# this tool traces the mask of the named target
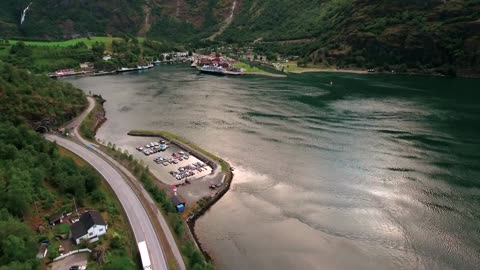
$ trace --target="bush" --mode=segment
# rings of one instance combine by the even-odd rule
[[[70,228],[68,224],[62,224],[55,226],[55,232],[58,234],[68,234],[70,230]]]

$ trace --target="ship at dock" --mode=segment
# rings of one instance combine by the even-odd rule
[[[241,70],[237,69],[226,69],[221,66],[207,65],[205,65],[200,68],[197,69],[202,73],[213,75],[221,76],[232,75],[242,75],[243,73]]]

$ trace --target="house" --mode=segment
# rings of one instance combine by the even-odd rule
[[[102,217],[98,212],[94,211],[90,211],[81,215],[79,221],[75,223],[71,226],[71,230],[70,234],[71,238],[75,241],[76,244],[80,244],[81,241],[88,240],[89,242],[93,242],[97,241],[99,236],[106,234],[108,226]]]
[[[174,205],[177,211],[177,212],[182,213],[185,209],[185,207],[186,203],[184,198],[179,195],[175,193],[175,194],[172,198],[173,205]]]
[[[108,55],[104,55],[102,59],[104,60],[102,61],[110,61],[112,58],[112,56]]]
[[[48,244],[46,243],[41,243],[39,249],[39,250],[36,256],[37,259],[42,259],[46,257],[48,250]]]
[[[89,71],[93,70],[94,66],[93,63],[89,62],[83,62],[85,63],[80,63],[80,69],[83,71]]]
[[[64,213],[58,213],[53,215],[48,218],[49,224],[52,224],[50,225],[55,226],[57,224],[59,224],[63,222],[63,218],[65,218],[65,217]]]

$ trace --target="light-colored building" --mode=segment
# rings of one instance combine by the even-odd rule
[[[76,242],[74,243],[79,244],[83,241],[95,242],[95,241],[99,240],[99,237],[105,234],[108,228],[108,226],[102,217],[98,212],[94,211],[90,211],[81,215],[79,221],[75,223],[71,226],[71,238]]]
[[[41,243],[39,249],[39,250],[36,256],[37,259],[41,259],[45,258],[48,252],[48,244],[44,243]]]

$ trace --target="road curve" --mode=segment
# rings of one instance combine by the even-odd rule
[[[123,166],[108,155],[81,137],[78,131],[78,128],[82,122],[95,107],[95,99],[91,97],[87,97],[89,104],[86,110],[83,112],[76,118],[67,125],[67,128],[71,129],[74,136],[77,139],[85,146],[93,146],[95,147],[90,147],[90,151],[87,150],[91,156],[95,154],[99,157],[102,158],[115,167],[123,173],[123,175],[128,177],[135,186],[136,189],[141,192],[141,196],[148,202],[148,207],[153,208],[155,216],[162,228],[164,235],[165,235],[170,247],[180,269],[178,270],[187,270],[182,256],[171,231],[165,219],[154,201],[145,189],[135,177]],[[57,138],[74,144],[80,147],[80,145],[64,139],[64,138],[53,135],[49,135],[45,137],[51,141],[55,140],[58,144],[62,146]],[[151,222],[148,218],[144,221],[149,223],[152,227]],[[156,238],[150,238],[150,242],[156,239],[158,243],[158,237]],[[131,224],[132,222],[127,212],[128,219]],[[146,245],[151,249],[148,240]],[[141,241],[135,235],[137,242]],[[165,269],[163,268],[158,268],[154,267],[153,269]],[[129,190],[134,193],[130,186]],[[153,255],[152,250],[149,255]],[[162,255],[165,254],[162,249]],[[125,183],[126,179],[122,178]],[[78,155],[83,158],[84,157],[76,153]],[[120,197],[118,193],[116,197]],[[145,211],[145,207],[141,209]],[[68,148],[70,151],[75,152]],[[109,181],[109,184],[113,187]],[[165,259],[165,256],[161,257]],[[116,193],[115,188],[114,191]]]
[[[95,153],[81,145],[66,139],[46,133],[45,138],[50,141],[56,141],[57,144],[71,151],[79,156],[95,168],[105,179],[113,189],[125,211],[137,242],[146,241],[148,246],[153,269],[164,270],[168,269],[164,253],[157,237],[156,233],[147,213],[138,197],[121,174],[106,161]]]

